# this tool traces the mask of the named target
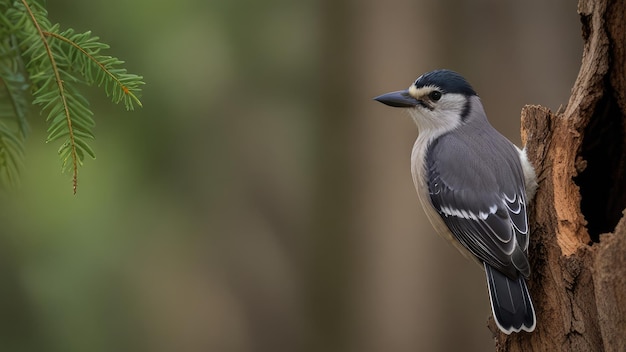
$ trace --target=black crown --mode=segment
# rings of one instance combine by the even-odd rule
[[[419,77],[414,83],[416,88],[420,88],[426,86],[437,86],[445,93],[456,93],[471,96],[477,94],[469,83],[458,73],[447,69],[441,69],[426,73]]]

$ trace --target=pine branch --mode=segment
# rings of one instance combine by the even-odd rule
[[[19,184],[19,173],[22,167],[23,153],[23,139],[20,134],[17,134],[4,123],[0,121],[0,178],[4,183],[15,186]]]
[[[15,36],[6,31],[2,30],[0,36],[0,180],[5,184],[15,186],[19,185],[19,175],[22,167],[23,151],[23,143],[28,134],[29,128],[26,117],[30,103],[29,97],[29,87]],[[5,24],[9,21],[0,13],[1,28],[10,28]]]
[[[143,77],[127,73],[125,69],[116,69],[115,66],[123,64],[124,62],[113,57],[97,55],[100,49],[105,49],[109,46],[98,42],[99,37],[91,37],[91,32],[72,35],[74,30],[70,29],[64,33],[60,34],[49,32],[44,32],[45,36],[52,37],[70,45],[73,48],[79,51],[84,57],[78,56],[77,58],[83,69],[81,73],[88,78],[89,83],[95,82],[99,87],[103,84],[111,82],[111,84],[105,85],[107,95],[112,97],[113,102],[118,103],[123,99],[127,110],[134,110],[133,102],[142,108],[143,106],[135,93],[139,91],[139,85],[143,85]],[[97,71],[95,79],[90,72]],[[94,64],[96,67],[89,67]]]
[[[61,78],[59,70],[57,66],[56,61],[49,44],[36,18],[26,0],[21,0],[31,19],[34,26],[35,26],[40,37],[50,64],[58,90],[59,98],[63,107],[63,111],[67,125],[69,140],[68,139],[70,152],[69,153],[72,161],[73,177],[73,191],[75,195],[77,190],[78,170],[78,164],[79,162],[76,143],[70,110],[65,92],[63,81]],[[35,102],[43,102],[40,100],[36,99]],[[66,162],[66,159],[64,159],[64,166]],[[50,113],[48,120],[52,115]]]
[[[81,84],[103,87],[107,95],[116,104],[123,101],[127,110],[133,110],[135,105],[142,107],[139,97],[144,77],[128,73],[122,66],[124,62],[114,57],[103,55],[99,51],[110,48],[90,32],[75,33],[73,29],[61,30],[58,24],[52,25],[47,17],[47,12],[39,2],[22,0],[9,4],[9,0],[0,0],[0,64],[7,60],[7,70],[0,69],[0,77],[5,86],[4,95],[0,84],[0,117],[9,116],[9,120],[16,121],[21,135],[13,135],[12,142],[23,141],[28,128],[25,118],[27,109],[20,102],[26,101],[27,92],[32,91],[33,101],[46,114],[47,128],[47,142],[63,140],[58,152],[61,159],[63,170],[72,170],[73,190],[76,194],[78,178],[78,168],[83,162],[85,156],[96,157],[88,142],[94,138],[92,130],[96,126],[88,102],[77,88]],[[0,141],[0,173],[4,164],[11,165],[19,163],[3,163],[5,154],[13,152],[10,160],[17,160],[21,149],[8,147]],[[10,125],[1,125],[0,138],[8,137]],[[22,81],[17,80],[21,72]]]

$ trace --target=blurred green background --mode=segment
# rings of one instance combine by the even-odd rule
[[[1,193],[0,204],[0,351],[414,351],[490,351],[494,346],[486,323],[490,312],[483,272],[433,233],[419,206],[411,180],[408,158],[417,132],[407,115],[372,101],[373,96],[407,87],[418,75],[438,67],[460,71],[479,92],[493,125],[519,144],[519,114],[523,104],[541,104],[555,110],[567,100],[578,69],[581,52],[580,24],[572,1],[360,1],[331,0],[95,1],[60,0],[48,2],[51,21],[82,31],[91,30],[112,46],[108,53],[127,61],[128,71],[145,76],[144,108],[131,113],[110,103],[99,89],[88,89],[97,122],[95,148],[98,160],[88,160],[80,170],[78,194],[73,197],[70,176],[61,174],[55,145],[45,145],[43,118],[34,113],[21,188]]]

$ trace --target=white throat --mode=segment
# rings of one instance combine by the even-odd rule
[[[461,124],[461,116],[465,109],[468,102],[466,97],[460,94],[453,94],[447,93],[438,101],[432,104],[433,108],[432,110],[419,105],[414,108],[409,109],[409,113],[413,120],[417,125],[420,137],[426,137],[431,140],[446,132],[453,130]]]

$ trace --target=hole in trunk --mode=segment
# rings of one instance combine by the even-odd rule
[[[626,134],[623,116],[614,98],[605,94],[596,107],[595,113],[585,131],[581,148],[580,156],[586,161],[586,167],[574,180],[580,188],[581,198],[581,210],[588,223],[587,228],[592,241],[599,242],[599,235],[603,233],[612,232],[620,219],[626,206]]]

